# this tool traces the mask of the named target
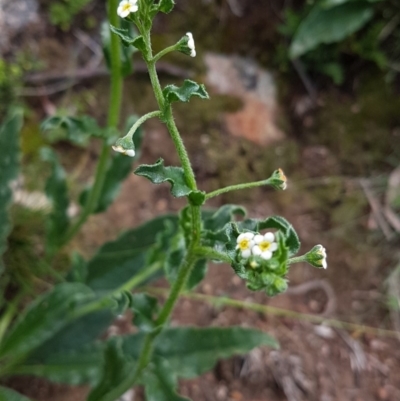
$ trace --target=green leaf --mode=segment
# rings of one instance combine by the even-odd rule
[[[12,191],[9,185],[17,178],[19,167],[19,135],[22,125],[23,117],[21,112],[15,111],[9,115],[4,123],[0,126],[0,273],[3,269],[3,265],[2,256],[6,249],[7,245],[7,237],[11,230],[11,223],[8,215],[8,211],[12,198]]]
[[[199,259],[195,264],[192,271],[189,276],[186,285],[186,290],[190,290],[196,287],[204,278],[207,272],[208,264],[206,259]]]
[[[131,300],[131,308],[134,313],[134,317],[133,322],[141,331],[148,332],[152,331],[155,327],[154,322],[155,315],[158,309],[158,300],[151,296],[143,293],[132,295]]]
[[[97,206],[94,213],[102,213],[109,207],[118,195],[120,191],[122,183],[131,172],[133,163],[141,157],[141,148],[144,132],[140,127],[135,133],[133,137],[133,141],[136,152],[135,157],[126,157],[124,154],[114,153],[106,173],[101,195],[100,195]],[[80,205],[84,206],[88,198],[91,188],[86,188],[81,194],[79,198]],[[137,119],[137,116],[133,115],[127,119],[125,130],[127,132]]]
[[[159,234],[163,232],[168,224],[176,228],[178,224],[178,220],[176,216],[172,215],[165,215],[154,219],[134,229],[128,231],[122,235],[117,240],[104,244],[94,257],[88,263],[88,272],[86,280],[87,285],[92,288],[97,292],[108,292],[117,289],[135,275],[142,271],[149,265],[149,259],[152,255],[152,262],[158,259],[162,260],[165,256],[166,249],[160,249],[157,255],[152,254],[153,246],[160,245],[157,241]]]
[[[155,357],[153,362],[143,375],[143,380],[145,388],[146,400],[149,401],[189,401],[188,399],[180,396],[176,393],[177,379],[168,362],[164,359],[159,357]]]
[[[120,38],[122,43],[124,47],[134,46],[136,48],[144,54],[148,53],[147,52],[146,45],[143,37],[136,34],[134,36],[131,34],[129,29],[118,28],[113,26],[114,25],[110,25],[110,30]]]
[[[78,282],[85,283],[87,274],[87,263],[86,261],[78,252],[74,251],[71,256],[71,266],[68,275],[66,276],[66,280],[70,282]]]
[[[135,363],[122,349],[122,337],[115,337],[107,342],[105,352],[105,361],[103,367],[103,374],[97,386],[93,388],[86,401],[98,401],[103,399],[103,397],[107,399],[111,398],[110,393],[114,393],[118,390],[118,386],[122,384],[130,372],[131,373],[134,369]]]
[[[69,141],[78,146],[87,147],[90,137],[94,137],[103,138],[106,134],[106,130],[98,126],[98,125],[95,119],[89,116],[72,117],[66,116],[54,116],[48,118],[42,122],[41,127],[42,132],[46,133],[46,137],[52,142],[63,140]]]
[[[69,218],[67,213],[69,205],[68,190],[66,180],[66,174],[63,168],[60,164],[57,156],[50,148],[43,148],[41,151],[41,157],[52,165],[52,169],[51,174],[46,183],[46,187],[45,188],[47,197],[52,201],[52,211],[49,217],[47,231],[47,249],[50,254],[56,250],[59,243],[68,230],[69,224]]]
[[[292,59],[300,56],[317,47],[318,45],[339,42],[360,29],[373,17],[374,11],[372,7],[368,2],[357,1],[355,2],[350,2],[328,9],[321,8],[318,4],[314,6],[308,15],[301,23],[293,39],[289,52]]]
[[[86,347],[82,347],[78,350],[72,351],[65,351],[57,353],[47,353],[39,359],[31,359],[22,365],[13,370],[13,374],[22,375],[32,375],[47,379],[53,382],[72,385],[80,385],[87,384],[96,385],[100,380],[102,375],[103,355],[103,350],[99,345]]]
[[[24,396],[8,388],[1,386],[0,387],[0,401],[31,401],[31,400]]]
[[[50,339],[72,320],[77,307],[94,299],[94,294],[89,288],[82,284],[78,283],[64,283],[56,286],[49,292],[40,297],[29,306],[20,316],[3,341],[0,346],[0,357],[9,356],[15,358],[26,355]]]
[[[188,102],[192,96],[196,96],[205,99],[209,99],[209,96],[203,84],[200,85],[193,81],[189,80],[185,80],[183,85],[180,87],[173,85],[169,85],[164,88],[163,92],[165,100],[169,103],[179,101],[184,102]]]
[[[174,0],[160,0],[158,8],[159,10],[160,11],[167,14],[168,13],[170,13],[173,9],[175,4]]]
[[[228,358],[234,355],[247,353],[252,349],[259,346],[266,346],[278,348],[279,346],[275,339],[263,332],[258,330],[238,327],[222,328],[211,327],[207,328],[183,327],[166,328],[155,340],[154,354],[167,360],[170,365],[171,371],[176,373],[178,377],[187,378],[193,378],[200,375],[209,370],[214,366],[219,359],[224,358]],[[140,350],[143,343],[143,334],[136,334],[130,336],[122,337],[124,342],[123,347],[125,354],[129,354],[132,358],[136,358]]]
[[[111,70],[111,29],[107,21],[103,21],[101,28],[101,35],[102,39],[103,51],[106,63],[109,70]],[[120,53],[121,57],[121,74],[125,77],[131,74],[133,70],[132,60],[132,56],[135,49],[131,46],[127,47],[121,42],[121,49]],[[129,22],[122,20],[121,21],[122,30],[125,27],[130,27]]]
[[[296,232],[291,224],[287,220],[280,216],[272,216],[263,221],[258,222],[257,232],[265,229],[274,228],[280,230],[284,236],[286,245],[289,251],[289,255],[290,257],[294,255],[299,251],[300,247],[300,241]]]
[[[174,197],[181,197],[186,196],[193,192],[191,188],[187,184],[185,178],[183,169],[180,167],[164,167],[164,160],[160,158],[155,164],[151,165],[140,165],[134,172],[136,175],[145,177],[149,179],[152,183],[157,184],[168,182],[171,184],[171,192]]]

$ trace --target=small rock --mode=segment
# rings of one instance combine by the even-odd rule
[[[230,133],[235,136],[243,137],[262,145],[266,145],[280,140],[284,138],[284,134],[278,127],[276,123],[278,113],[278,109],[276,99],[276,89],[273,77],[268,71],[262,69],[253,60],[236,56],[227,56],[209,53],[205,58],[205,62],[208,68],[207,79],[209,85],[213,87],[216,92],[222,94],[236,96],[242,101],[243,105],[242,109],[236,112],[225,115],[225,122]]]
[[[386,388],[384,387],[382,387],[378,389],[378,395],[379,399],[383,401],[388,400],[389,396],[389,394]]]
[[[216,396],[218,400],[226,400],[228,394],[228,390],[227,386],[223,385],[219,385],[217,388],[216,392]]]

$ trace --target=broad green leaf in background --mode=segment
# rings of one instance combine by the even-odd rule
[[[374,11],[372,6],[369,2],[361,1],[349,2],[327,9],[322,7],[318,4],[315,5],[307,16],[301,23],[296,32],[290,47],[289,53],[291,58],[297,58],[320,45],[332,43],[340,41],[363,27],[373,16]]]
[[[118,386],[122,384],[128,375],[134,371],[135,363],[130,357],[131,356],[125,354],[122,349],[122,337],[115,337],[107,342],[105,352],[105,361],[103,367],[103,372],[102,377],[97,386],[93,388],[88,397],[87,401],[97,401],[105,396],[107,400],[110,393],[113,393],[118,390]]]
[[[101,380],[103,360],[103,350],[100,344],[94,344],[91,346],[83,347],[76,351],[65,351],[57,353],[47,353],[41,356],[41,360],[31,358],[25,363],[17,367],[13,370],[13,374],[20,375],[31,375],[44,378],[53,382],[72,385],[79,385],[88,384],[95,385]]]
[[[171,184],[171,192],[174,197],[181,197],[186,196],[193,192],[191,188],[187,185],[182,167],[170,167],[172,166],[164,167],[164,160],[160,158],[155,164],[151,165],[140,165],[134,172],[136,175],[145,177],[149,179],[152,183],[157,184],[168,182]]]
[[[92,290],[81,283],[63,283],[56,286],[49,292],[41,296],[35,301],[21,314],[19,318],[7,334],[0,346],[0,357],[10,357],[17,358],[28,354],[50,339],[70,322],[74,317],[74,313],[77,307],[94,299],[95,298]]]
[[[1,386],[0,387],[0,401],[31,401],[31,400],[24,396],[8,388]]]
[[[132,56],[135,50],[132,46],[127,47],[121,43],[121,74],[125,77],[131,74],[133,70],[132,60]],[[111,66],[110,43],[111,45],[111,31],[108,22],[104,21],[101,27],[101,32],[103,51],[106,63],[109,70]],[[121,20],[121,28],[131,29],[131,24],[126,21]]]
[[[192,96],[196,96],[204,99],[208,99],[209,97],[204,85],[200,83],[200,85],[193,81],[189,80],[185,80],[183,85],[180,87],[173,85],[169,85],[165,87],[163,91],[164,97],[168,103],[170,103],[179,101],[184,102],[188,102]]]
[[[69,218],[67,213],[69,204],[68,190],[66,180],[66,174],[63,168],[60,164],[57,156],[50,148],[43,148],[41,151],[42,158],[52,164],[51,174],[46,183],[46,194],[52,203],[52,211],[48,219],[47,238],[47,249],[50,254],[56,249],[59,242],[66,233],[69,226]]]
[[[123,234],[116,240],[103,245],[97,253],[88,263],[86,284],[97,292],[108,292],[117,289],[134,276],[145,269],[148,265],[148,258],[152,257],[151,264],[158,259],[162,261],[168,248],[168,243],[165,243],[163,248],[158,249],[157,255],[152,254],[152,247],[157,244],[157,238],[165,229],[168,224],[177,227],[178,223],[177,216],[171,215],[164,215],[156,218],[134,229],[130,230]]]
[[[113,155],[106,173],[104,182],[101,194],[99,198],[97,206],[94,213],[100,213],[105,211],[115,199],[119,193],[123,181],[131,172],[134,161],[140,158],[141,152],[140,152],[143,136],[143,130],[139,128],[135,133],[133,137],[133,140],[136,151],[135,157],[129,157],[115,152]],[[87,188],[80,194],[79,201],[82,207],[86,202],[91,188]],[[128,120],[126,126],[127,126],[126,130],[127,132],[137,119],[137,116],[131,116]]]
[[[41,129],[46,135],[50,142],[55,142],[61,140],[67,140],[78,146],[86,147],[89,141],[90,137],[104,137],[106,132],[104,128],[99,127],[95,119],[89,116],[72,117],[64,116],[52,116],[43,121],[41,125]]]
[[[238,327],[222,328],[215,328],[175,327],[165,329],[155,340],[154,354],[167,360],[173,373],[174,371],[178,377],[187,378],[192,378],[198,376],[211,369],[220,358],[227,358],[239,354],[243,354],[258,346],[268,346],[274,348],[278,348],[279,346],[275,339],[263,332],[258,330]],[[123,337],[123,347],[124,353],[136,358],[141,348],[143,341],[143,332],[129,336]]]
[[[143,375],[143,380],[145,389],[146,399],[148,401],[189,401],[188,399],[180,396],[176,393],[177,381],[176,374],[172,371],[168,361],[159,357],[155,357],[154,360],[146,370]]]
[[[22,126],[23,117],[21,111],[15,111],[9,115],[4,123],[0,126],[0,273],[3,268],[2,256],[7,246],[7,237],[11,229],[11,223],[8,214],[8,209],[12,200],[12,191],[10,187],[11,182],[17,178],[19,167],[19,133]]]

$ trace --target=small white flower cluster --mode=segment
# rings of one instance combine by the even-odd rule
[[[121,153],[130,157],[134,157],[135,155],[135,150],[133,149],[124,149],[122,146],[118,145],[116,146],[112,146],[112,149],[117,152]]]
[[[122,0],[119,5],[117,11],[118,16],[122,17],[120,18],[125,18],[129,16],[129,14],[138,11],[138,7],[137,2],[139,0]]]
[[[187,46],[189,47],[190,51],[190,55],[191,57],[195,57],[196,55],[195,44],[194,39],[192,33],[188,32],[187,34],[186,32],[186,36],[188,36],[189,40],[188,39]]]
[[[237,239],[237,244],[236,249],[240,250],[242,258],[248,258],[252,255],[261,257],[262,259],[267,260],[271,259],[274,252],[278,249],[278,245],[275,241],[275,236],[272,232],[268,232],[264,235],[251,233],[252,232],[247,232],[239,235]]]

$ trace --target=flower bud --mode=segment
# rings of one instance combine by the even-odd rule
[[[285,190],[287,187],[287,178],[284,173],[282,169],[279,168],[279,169],[275,171],[272,175],[269,180],[270,185],[279,190]]]
[[[192,33],[188,32],[185,36],[180,39],[176,46],[177,46],[177,50],[183,53],[192,57],[196,56],[195,44]]]
[[[314,267],[327,269],[327,256],[326,249],[321,245],[315,245],[309,252],[304,255],[305,260]]]
[[[117,152],[121,153],[130,157],[134,157],[135,155],[135,147],[131,137],[125,137],[117,140],[114,146],[112,146],[113,150]]]

